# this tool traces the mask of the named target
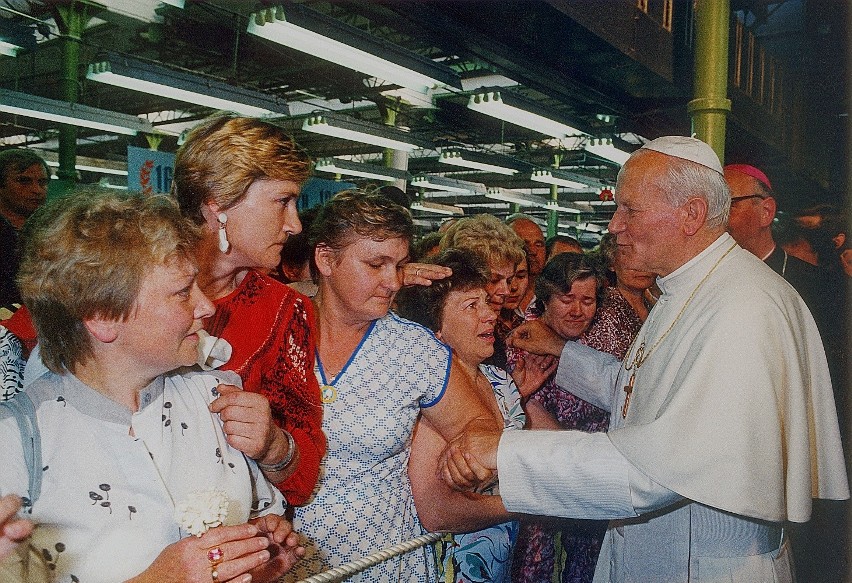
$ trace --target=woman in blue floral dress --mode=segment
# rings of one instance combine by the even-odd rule
[[[399,313],[434,330],[436,337],[450,347],[460,363],[460,367],[473,381],[479,398],[488,403],[494,417],[508,430],[523,430],[526,420],[520,401],[520,393],[512,378],[502,369],[482,363],[493,353],[496,314],[489,305],[485,286],[488,281],[488,271],[475,254],[462,249],[450,249],[437,258],[437,264],[452,268],[452,276],[426,287],[404,290],[398,299]],[[467,495],[449,490],[440,480],[430,479],[425,461],[441,452],[445,443],[427,421],[421,421],[415,434],[409,470],[418,508],[440,506],[444,514],[453,516],[452,522],[442,521],[440,530],[448,529],[461,534],[447,534],[436,546],[440,581],[461,583],[488,582],[506,582],[510,581],[512,552],[518,531],[518,522],[502,509],[495,488],[487,488],[479,494]],[[520,377],[523,382],[542,382],[550,372],[536,368],[537,374]]]

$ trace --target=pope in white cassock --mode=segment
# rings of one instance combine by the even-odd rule
[[[849,492],[833,396],[823,349],[813,318],[795,290],[754,255],[738,246],[725,231],[731,200],[718,157],[709,146],[694,138],[660,137],[633,153],[619,174],[616,190],[617,209],[609,227],[629,268],[655,272],[662,294],[623,362],[579,344],[561,340],[538,320],[518,328],[509,342],[534,353],[561,355],[556,379],[560,387],[612,412],[609,433],[588,434],[576,431],[469,433],[445,453],[444,477],[462,489],[496,469],[502,501],[508,511],[542,515],[611,520],[595,574],[595,582],[742,581],[794,581],[789,543],[782,527],[784,521],[805,522],[810,518],[812,498],[847,499]]]

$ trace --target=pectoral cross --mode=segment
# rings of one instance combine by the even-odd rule
[[[625,400],[621,412],[622,418],[626,418],[627,413],[630,401],[631,395],[633,391],[636,373],[635,368],[629,378],[628,383],[623,389],[626,394]]]

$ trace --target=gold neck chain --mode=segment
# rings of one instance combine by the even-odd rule
[[[625,371],[632,371],[628,383],[624,388],[626,396],[622,411],[622,418],[626,418],[627,413],[636,375],[639,369],[669,334],[681,318],[699,290],[730,252],[737,246],[736,241],[716,262],[693,290],[674,320],[666,330],[646,353],[645,348],[645,342],[644,338],[634,352],[633,348],[638,338],[633,341],[623,362]],[[633,352],[633,358],[628,358]]]

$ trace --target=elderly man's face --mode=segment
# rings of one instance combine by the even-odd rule
[[[684,241],[681,225],[683,212],[681,208],[672,206],[665,197],[663,180],[668,156],[650,151],[640,157],[629,160],[622,171],[623,175],[615,194],[617,209],[609,225],[609,231],[615,235],[625,268],[666,275],[679,265],[672,259],[678,256],[678,248]]]
[[[731,204],[728,231],[739,244],[747,249],[751,250],[751,243],[766,229],[771,225],[775,212],[774,202],[767,200],[760,189],[757,179],[733,169],[726,169],[724,175],[731,192]]]
[[[523,218],[519,218],[511,224],[511,228],[524,240],[524,245],[528,255],[529,265],[529,273],[533,276],[537,276],[543,269],[545,262],[545,239],[540,227],[532,221]]]

